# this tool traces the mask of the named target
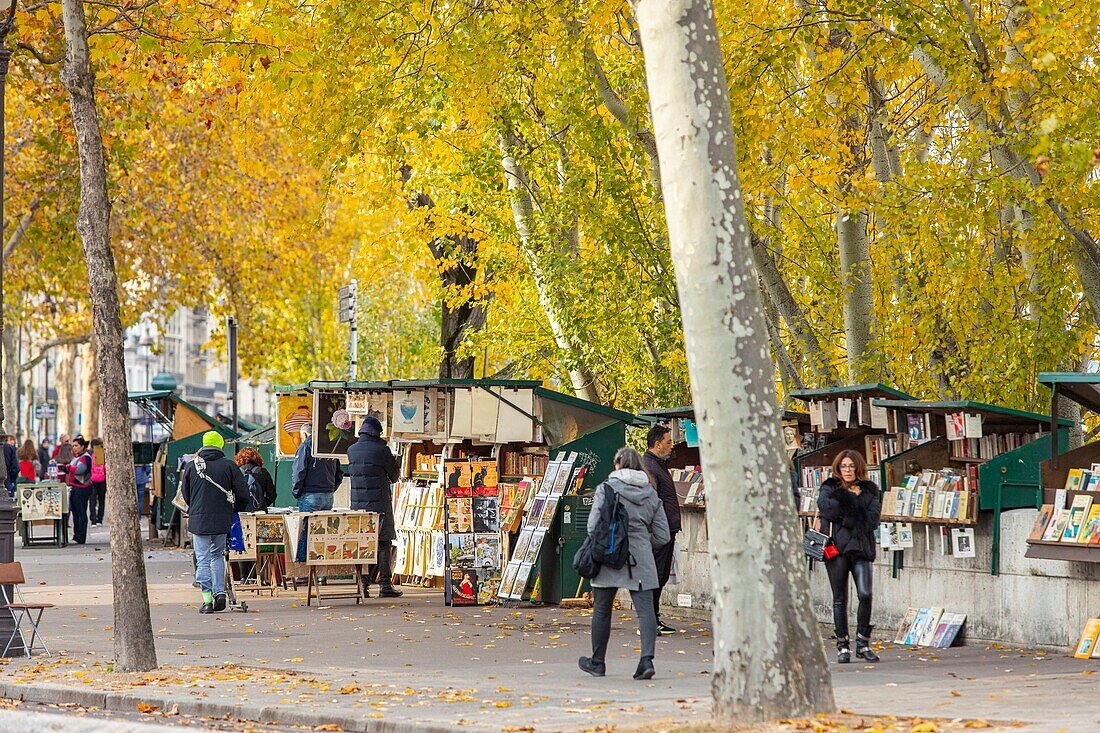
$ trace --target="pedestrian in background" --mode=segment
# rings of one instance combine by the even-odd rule
[[[858,599],[856,649],[856,656],[868,662],[876,662],[880,660],[871,648],[872,578],[872,564],[876,555],[875,531],[879,523],[881,508],[878,486],[868,479],[866,462],[860,452],[842,449],[832,464],[833,476],[822,483],[817,501],[822,522],[820,531],[831,537],[838,552],[837,556],[824,561],[833,597],[833,613],[839,663],[850,663],[848,614],[849,574],[854,580]]]
[[[145,495],[147,490],[147,486],[151,479],[151,469],[149,465],[135,465],[135,482],[137,491],[138,511],[139,517],[144,513],[145,501]]]
[[[48,478],[48,469],[51,458],[50,443],[49,439],[42,439],[37,452],[39,465],[39,475],[40,479],[44,480]]]
[[[669,543],[654,549],[658,586],[653,595],[653,603],[659,636],[677,633],[675,629],[661,621],[660,600],[663,590],[669,579],[674,556],[676,535],[681,530],[681,516],[678,497],[672,477],[667,465],[673,449],[673,442],[670,428],[661,424],[656,424],[647,432],[647,450],[643,458],[643,464],[653,481],[656,492],[662,503],[670,534]]]
[[[10,496],[14,499],[15,493],[15,486],[18,480],[19,474],[19,463],[18,452],[15,446],[11,441],[12,436],[4,434],[2,448],[4,460],[4,472],[2,477],[5,487],[8,491]]]
[[[235,456],[235,461],[247,480],[251,477],[251,483],[255,483],[256,490],[250,485],[249,492],[256,499],[255,506],[255,511],[266,511],[267,508],[275,503],[277,496],[276,488],[270,472],[265,468],[263,460],[259,452],[254,447],[244,447]]]
[[[103,455],[103,441],[99,438],[93,438],[91,442],[92,470],[91,474],[93,493],[92,506],[93,504],[92,525],[102,525],[104,518],[107,487],[105,465],[102,461]]]
[[[24,443],[18,450],[17,455],[19,462],[19,476],[18,480],[30,483],[35,482],[37,476],[38,462],[38,454],[32,441],[28,439]]]
[[[188,509],[188,529],[191,533],[196,560],[196,580],[199,584],[203,601],[198,612],[207,614],[225,610],[227,606],[226,583],[226,541],[233,523],[234,513],[247,507],[248,487],[244,476],[235,464],[224,455],[224,438],[214,430],[203,434],[203,447],[185,469],[180,484],[180,490]]]
[[[92,482],[91,477],[92,461],[91,456],[87,454],[88,446],[86,439],[79,435],[71,441],[71,451],[74,455],[69,464],[68,475],[68,481],[70,488],[70,508],[72,516],[73,536],[73,542],[77,544],[85,544],[87,536],[89,517],[89,504],[92,493]]]
[[[348,449],[349,473],[351,481],[351,509],[379,513],[379,525],[377,562],[363,578],[364,593],[369,597],[369,583],[375,582],[379,583],[379,596],[390,598],[400,597],[404,594],[392,586],[391,542],[397,538],[393,513],[392,484],[398,477],[398,465],[395,457],[382,437],[382,425],[376,417],[367,416],[360,427],[358,441]]]
[[[308,424],[302,428],[301,433],[304,439],[296,451],[293,467],[292,492],[298,503],[298,512],[330,511],[333,507],[334,494],[344,477],[339,460],[334,458],[317,458],[312,455],[312,428]],[[307,530],[306,522],[302,522],[296,557],[297,562],[304,563],[306,559]]]
[[[606,669],[606,652],[610,637],[612,605],[618,588],[629,590],[638,621],[641,640],[641,656],[633,678],[640,680],[650,679],[655,675],[654,662],[657,625],[652,595],[659,587],[654,550],[667,544],[670,539],[668,522],[659,497],[644,469],[641,456],[632,448],[624,447],[617,452],[614,461],[615,470],[606,481],[597,486],[587,524],[588,532],[593,532],[599,523],[605,497],[608,492],[616,494],[628,517],[627,533],[629,557],[621,569],[601,566],[596,576],[591,579],[594,606],[591,623],[592,656],[578,659],[579,668],[594,676],[603,677]]]
[[[72,446],[70,434],[64,433],[59,436],[59,440],[53,451],[52,458],[59,465],[66,466],[71,462],[72,456]]]

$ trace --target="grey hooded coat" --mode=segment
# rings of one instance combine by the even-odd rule
[[[591,582],[592,587],[621,588],[633,590],[650,590],[659,587],[656,565],[653,554],[653,548],[664,546],[671,540],[669,526],[662,502],[645,472],[628,469],[614,471],[609,478],[596,489],[592,510],[586,527],[590,533],[598,523],[605,491],[615,491],[626,508],[629,519],[628,533],[631,562],[619,569],[602,566],[597,575]]]

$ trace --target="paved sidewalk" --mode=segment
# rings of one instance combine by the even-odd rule
[[[58,604],[42,627],[56,659],[15,660],[0,668],[0,696],[133,712],[140,705],[155,706],[157,715],[210,715],[303,725],[335,724],[346,730],[579,730],[602,726],[658,728],[705,719],[708,713],[712,638],[705,622],[684,622],[681,633],[659,640],[656,679],[641,683],[630,678],[637,658],[633,613],[616,613],[607,678],[594,679],[577,671],[576,658],[588,651],[588,614],[556,608],[446,608],[441,593],[414,589],[396,602],[373,599],[358,607],[348,600],[310,609],[290,592],[276,599],[247,595],[251,612],[199,616],[189,553],[152,546],[146,554],[160,670],[146,675],[119,675],[109,669],[112,657],[110,572],[105,531],[97,531],[85,548],[16,550],[28,577],[27,595]],[[832,666],[839,707],[865,714],[1028,722],[1027,731],[1100,731],[1100,717],[1081,701],[1093,698],[1095,662],[1056,654],[980,646],[922,652],[887,647],[881,665]]]

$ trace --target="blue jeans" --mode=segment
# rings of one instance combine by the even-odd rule
[[[334,494],[330,493],[305,493],[298,499],[298,508],[299,512],[329,511],[333,508]],[[306,559],[307,527],[304,519],[300,531],[296,558],[296,562],[303,563]]]
[[[201,592],[211,592],[215,594],[222,594],[226,593],[225,574],[225,556],[227,535],[200,535],[192,534],[193,546],[196,558],[196,580],[200,585]]]

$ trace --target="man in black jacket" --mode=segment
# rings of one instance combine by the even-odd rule
[[[670,428],[661,424],[656,424],[647,432],[647,450],[643,457],[643,463],[655,485],[658,496],[662,502],[668,522],[671,539],[666,545],[654,549],[654,555],[657,567],[659,587],[653,594],[658,633],[662,635],[674,634],[677,630],[661,622],[660,609],[660,596],[669,579],[675,548],[676,535],[681,528],[681,518],[679,502],[674,483],[667,466],[667,462],[672,452],[673,443]]]
[[[225,610],[227,603],[225,588],[225,556],[227,536],[232,526],[234,513],[247,508],[249,497],[246,479],[234,462],[226,458],[223,451],[224,439],[215,431],[209,431],[203,435],[203,447],[185,469],[180,484],[180,490],[188,509],[188,525],[196,558],[196,578],[203,596],[200,612],[206,614]]]
[[[396,459],[381,436],[382,428],[380,421],[372,416],[367,416],[360,429],[358,441],[348,449],[352,509],[379,513],[379,527],[377,563],[363,580],[365,593],[371,581],[378,581],[380,588],[379,597],[399,597],[404,594],[392,587],[392,568],[390,558],[392,543],[396,535],[392,504],[392,483],[398,479],[398,467]]]

